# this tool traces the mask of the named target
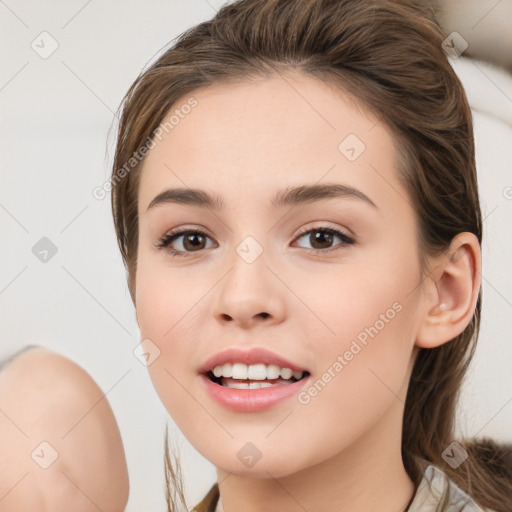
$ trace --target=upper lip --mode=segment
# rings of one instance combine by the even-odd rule
[[[206,374],[216,366],[222,365],[226,363],[242,363],[248,365],[261,364],[272,365],[276,365],[282,368],[289,368],[295,371],[308,371],[297,364],[291,362],[279,355],[263,348],[253,348],[244,350],[239,348],[228,348],[214,355],[204,362],[200,369],[200,373]]]

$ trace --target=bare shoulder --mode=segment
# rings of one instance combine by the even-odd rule
[[[129,485],[124,449],[116,420],[104,393],[88,373],[76,363],[62,355],[39,346],[24,351],[0,367],[0,498],[0,510],[7,512],[31,509],[56,512],[72,510],[79,512],[97,511],[120,512],[124,510],[128,499]]]

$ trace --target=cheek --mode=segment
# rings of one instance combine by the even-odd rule
[[[294,314],[296,321],[302,323],[302,331],[307,333],[305,340],[312,343],[311,353],[321,358],[323,365],[322,354],[339,353],[349,349],[352,341],[357,340],[363,346],[373,339],[387,339],[389,344],[397,344],[401,347],[407,346],[410,340],[410,330],[406,326],[413,323],[416,295],[412,293],[418,281],[418,270],[412,260],[395,261],[391,258],[387,260],[381,258],[378,264],[365,261],[354,265],[323,266],[319,266],[312,272],[304,272],[300,279],[295,279],[293,283],[294,294],[301,300],[303,306],[297,303],[297,308],[302,308],[302,314]]]
[[[138,262],[136,284],[137,317],[142,337],[159,340],[167,344],[166,340],[178,338],[176,334],[186,325],[195,314],[193,306],[199,302],[207,287],[202,285],[203,280],[188,270],[193,267],[186,267],[174,269],[169,268],[160,256],[148,255],[141,251]],[[169,347],[175,344],[168,343]]]
[[[194,412],[190,406],[190,396],[187,391],[190,381],[196,377],[196,371],[202,356],[198,350],[200,331],[198,326],[202,325],[209,310],[205,308],[205,304],[201,299],[212,285],[208,285],[207,280],[200,279],[185,267],[173,271],[154,258],[148,258],[142,251],[138,259],[136,292],[137,318],[141,340],[148,339],[158,347],[159,356],[147,367],[154,386],[163,404],[178,425],[185,421],[195,421]]]
[[[308,313],[301,322],[313,361],[311,368],[315,376],[314,385],[298,398],[300,403],[307,406],[304,412],[317,422],[321,418],[327,420],[325,434],[329,432],[328,424],[333,421],[346,421],[347,410],[364,421],[377,413],[407,386],[409,365],[414,343],[414,334],[417,322],[417,291],[413,292],[418,281],[419,271],[413,258],[399,261],[390,257],[386,262],[382,258],[379,265],[370,265],[366,262],[334,273],[330,270],[315,273],[315,277],[297,283],[293,290],[307,298]],[[332,409],[325,408],[326,404],[339,404]],[[361,404],[373,404],[373,407],[361,407]]]

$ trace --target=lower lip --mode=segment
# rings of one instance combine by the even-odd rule
[[[291,384],[283,384],[265,388],[255,389],[235,389],[222,386],[211,381],[207,375],[202,374],[200,376],[210,396],[217,402],[224,407],[237,412],[258,412],[266,410],[288,398],[295,396],[305,385],[311,376],[309,375]]]

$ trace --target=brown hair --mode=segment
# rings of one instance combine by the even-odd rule
[[[186,31],[134,82],[123,101],[112,178],[112,206],[118,242],[127,270],[130,293],[135,303],[135,280],[138,239],[137,201],[140,163],[119,180],[119,170],[151,137],[170,109],[199,88],[224,81],[239,81],[295,70],[333,84],[351,94],[375,113],[392,130],[401,159],[398,171],[416,211],[418,230],[418,255],[423,273],[427,273],[426,256],[439,254],[448,248],[453,237],[462,232],[473,232],[481,243],[482,225],[476,176],[472,117],[464,91],[442,48],[445,36],[426,2],[398,0],[240,0],[223,6],[213,18]],[[455,470],[441,456],[454,439],[454,419],[461,385],[474,353],[480,323],[481,291],[472,320],[458,337],[434,349],[419,349],[410,380],[403,419],[402,455],[405,468],[417,488],[427,462],[436,465],[481,506],[499,511],[512,510],[512,446],[499,446],[490,439],[458,441],[470,456]],[[169,491],[171,486],[184,498],[166,448],[166,472],[169,510],[177,510],[176,500]],[[218,497],[218,488],[215,484],[196,510],[212,510]]]

